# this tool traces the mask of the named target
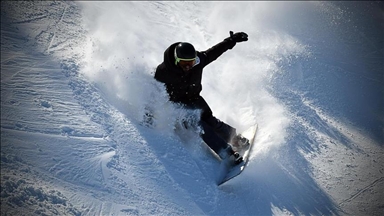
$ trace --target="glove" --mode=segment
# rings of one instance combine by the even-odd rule
[[[229,37],[224,40],[228,42],[228,48],[231,49],[235,46],[237,42],[241,42],[249,40],[248,39],[248,35],[246,33],[242,32],[235,33],[235,35],[232,31],[228,32],[230,33],[230,37]]]
[[[248,41],[248,35],[246,33],[242,32],[238,32],[234,34],[231,30],[230,33],[230,40],[235,42],[239,42]]]

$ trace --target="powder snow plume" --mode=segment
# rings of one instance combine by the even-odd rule
[[[142,2],[138,3],[128,2],[113,4],[103,2],[94,4],[83,3],[87,27],[89,31],[88,45],[83,73],[90,77],[112,101],[116,107],[121,107],[121,111],[135,116],[140,119],[149,98],[157,98],[149,103],[155,103],[160,115],[175,115],[164,110],[171,105],[166,103],[166,97],[161,85],[157,84],[153,81],[153,73],[157,65],[162,62],[164,50],[171,44],[177,41],[187,41],[195,45],[195,49],[204,51],[229,36],[229,31],[245,31],[249,36],[249,41],[237,44],[233,49],[226,52],[217,60],[205,68],[203,76],[203,88],[202,95],[210,105],[215,116],[233,126],[240,132],[246,129],[254,123],[258,123],[260,128],[257,142],[260,146],[260,151],[283,144],[286,136],[285,130],[290,122],[283,106],[270,93],[269,88],[275,75],[282,72],[279,66],[293,60],[292,56],[303,56],[308,54],[304,45],[295,38],[282,32],[267,27],[260,18],[266,16],[274,8],[263,3],[253,4],[223,3],[215,4],[203,2],[195,2],[191,4],[183,2],[174,2],[167,4],[156,2]],[[240,11],[251,18],[245,22],[220,15],[230,13],[235,14]]]

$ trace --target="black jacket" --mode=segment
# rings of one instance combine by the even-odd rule
[[[203,68],[216,59],[226,51],[233,48],[236,43],[227,39],[219,43],[211,48],[205,51],[201,52],[197,52],[197,57],[196,61],[195,66],[188,71],[189,72],[184,72],[179,66],[175,65],[174,49],[179,42],[173,44],[165,50],[164,55],[164,60],[157,68],[155,74],[155,79],[165,84],[166,89],[169,95],[171,101],[179,103],[188,104],[192,103],[200,97],[200,93],[202,90],[202,84],[201,86]]]

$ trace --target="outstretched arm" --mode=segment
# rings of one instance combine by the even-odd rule
[[[237,42],[241,42],[246,41],[248,40],[248,36],[247,34],[243,32],[239,32],[234,34],[232,33],[234,32],[230,31],[230,37],[226,38],[221,42],[217,44],[209,49],[201,53],[205,56],[205,59],[204,66],[208,65],[210,63],[215,60],[225,52],[229,49],[231,49],[235,46]]]

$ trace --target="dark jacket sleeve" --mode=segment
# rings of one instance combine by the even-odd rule
[[[215,60],[225,52],[229,49],[231,49],[235,46],[236,42],[230,41],[228,38],[223,41],[219,43],[205,51],[201,52],[202,53],[202,57],[204,58],[202,62],[203,64],[203,66],[205,66],[209,64]]]

